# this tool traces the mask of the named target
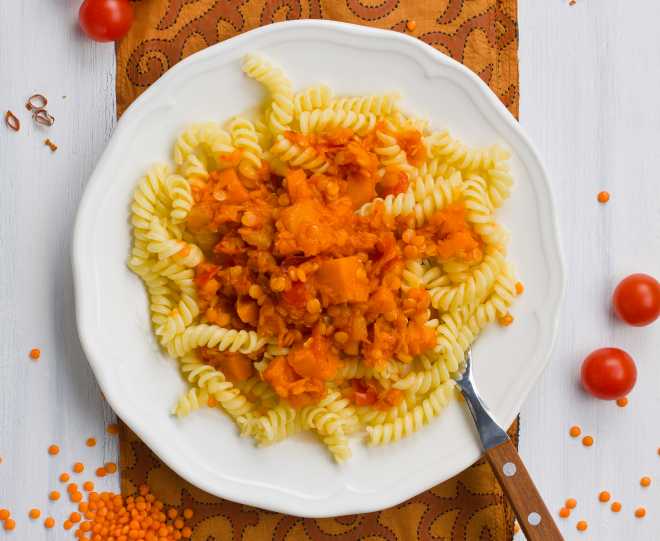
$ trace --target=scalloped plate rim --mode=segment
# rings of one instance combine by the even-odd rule
[[[94,311],[94,300],[85,271],[86,241],[90,234],[89,222],[93,216],[93,206],[103,194],[103,177],[110,166],[111,156],[133,124],[155,107],[166,106],[167,98],[161,98],[167,87],[188,70],[216,58],[226,50],[243,46],[262,37],[285,35],[298,29],[316,28],[322,33],[321,40],[328,40],[327,34],[336,33],[339,38],[345,33],[372,38],[376,49],[391,47],[424,67],[434,63],[453,68],[452,80],[466,92],[479,110],[499,127],[505,127],[512,138],[507,140],[523,158],[524,164],[537,171],[529,178],[545,199],[546,220],[541,224],[545,256],[553,266],[547,295],[549,320],[541,332],[535,352],[540,358],[522,381],[517,381],[518,393],[512,393],[507,403],[499,407],[505,412],[499,417],[508,423],[512,422],[533,385],[548,363],[557,334],[559,311],[565,288],[565,267],[561,251],[555,206],[548,177],[535,149],[518,124],[491,90],[472,72],[459,63],[415,38],[396,32],[331,21],[315,20],[301,20],[273,24],[255,29],[196,53],[174,66],[135,100],[118,122],[114,133],[95,169],[85,190],[76,218],[72,251],[77,326],[82,346],[105,397],[119,417],[176,473],[207,492],[241,503],[299,516],[325,517],[375,511],[397,504],[457,474],[476,460],[479,454],[472,451],[443,465],[442,473],[419,480],[419,472],[415,472],[416,481],[400,486],[393,493],[370,493],[369,501],[363,501],[364,493],[352,489],[348,486],[325,497],[309,498],[270,486],[255,487],[254,483],[245,483],[232,479],[222,486],[207,482],[201,472],[195,472],[194,467],[178,459],[174,447],[167,446],[128,408],[106,366],[107,356],[94,339],[96,330],[86,323],[87,316]],[[382,46],[375,46],[378,39]]]

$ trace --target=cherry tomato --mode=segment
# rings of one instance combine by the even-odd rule
[[[133,22],[133,9],[128,0],[85,0],[81,6],[79,12],[79,21],[83,30],[91,39],[101,42],[115,41],[120,39],[127,34]]]
[[[622,280],[615,289],[612,300],[615,312],[620,319],[633,326],[645,326],[654,322],[660,314],[660,284],[654,277],[644,274],[633,274]]]
[[[581,369],[581,381],[584,388],[595,397],[606,400],[616,400],[628,394],[634,387],[637,377],[637,371],[635,363],[631,356],[623,350],[616,348],[602,348],[592,352],[584,359]]]

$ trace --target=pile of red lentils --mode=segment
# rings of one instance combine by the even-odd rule
[[[62,472],[59,476],[59,481],[66,486],[66,492],[71,503],[75,505],[74,509],[61,524],[63,529],[72,531],[80,541],[128,541],[133,540],[156,541],[172,541],[189,539],[192,535],[192,530],[187,523],[193,516],[193,511],[189,509],[178,510],[172,507],[168,508],[151,493],[147,485],[140,486],[137,494],[127,497],[111,492],[96,492],[94,482],[90,480],[83,482],[80,489],[77,483],[71,481],[71,474],[82,474],[85,470],[85,465],[79,461],[72,465],[71,472]],[[8,533],[15,530],[18,524],[9,509],[0,509],[0,523]],[[95,470],[96,476],[100,478],[116,473],[118,466],[114,463],[108,462]],[[28,511],[27,516],[32,521],[40,520],[42,513],[39,508],[35,507]],[[47,530],[56,527],[56,521],[51,515],[43,519],[43,525]],[[47,498],[54,503],[63,497],[59,490],[51,490]],[[48,455],[55,456],[60,453],[59,445],[53,444],[47,448]],[[107,432],[113,435],[118,434],[118,425],[108,425]],[[96,438],[88,438],[85,445],[92,447],[96,445]]]

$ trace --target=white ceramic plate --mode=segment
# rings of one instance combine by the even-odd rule
[[[355,441],[353,458],[344,466],[335,465],[323,446],[302,435],[269,448],[257,449],[250,440],[239,438],[233,423],[219,412],[202,410],[179,422],[168,413],[184,385],[173,362],[160,351],[150,330],[146,295],[140,280],[125,267],[130,245],[129,205],[136,182],[153,161],[167,160],[176,134],[191,121],[223,120],[256,105],[263,97],[261,87],[241,74],[240,61],[247,52],[260,52],[283,67],[297,88],[321,82],[329,83],[337,94],[363,94],[400,91],[405,109],[430,119],[434,129],[446,127],[470,145],[505,143],[513,150],[512,168],[516,181],[515,191],[498,216],[512,232],[510,255],[527,289],[514,305],[515,324],[506,329],[489,328],[474,348],[476,378],[483,395],[501,425],[508,426],[549,359],[565,280],[549,181],[537,154],[515,121],[487,86],[466,68],[418,40],[399,33],[325,21],[298,21],[265,26],[204,50],[173,67],[125,112],[87,187],[77,218],[73,252],[78,326],[81,342],[106,398],[117,413],[167,465],[190,482],[211,493],[234,501],[295,515],[320,517],[372,511],[395,505],[456,474],[478,459],[481,453],[472,423],[461,406],[455,401],[440,418],[414,436],[391,446],[370,449]]]

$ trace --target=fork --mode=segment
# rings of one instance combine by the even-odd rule
[[[479,395],[473,378],[471,365],[472,361],[471,348],[467,349],[465,357],[465,368],[459,379],[456,380],[476,425],[485,454],[497,479],[513,508],[519,523],[528,541],[548,541],[563,540],[562,536],[519,455],[516,448],[503,428],[497,423]]]

